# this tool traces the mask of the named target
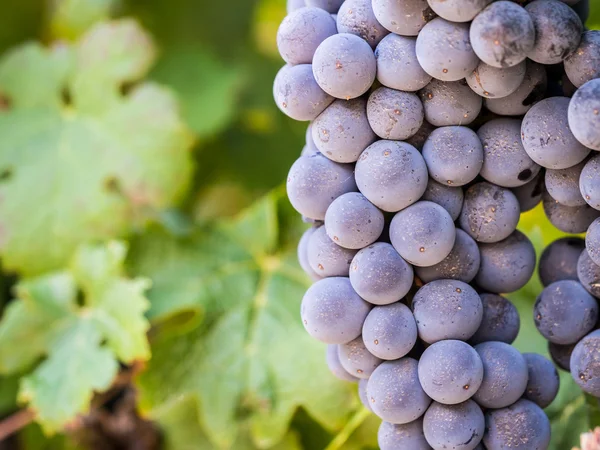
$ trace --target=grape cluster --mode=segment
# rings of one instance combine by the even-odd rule
[[[547,449],[550,439],[550,424],[542,409],[554,400],[560,383],[553,363],[538,354],[522,354],[511,346],[519,331],[519,316],[513,304],[500,294],[522,289],[534,273],[537,255],[529,239],[517,230],[520,214],[542,203],[551,222],[565,232],[583,233],[600,215],[600,159],[588,156],[600,146],[600,32],[584,31],[586,1],[533,0],[525,5],[503,0],[288,0],[288,14],[278,30],[277,45],[286,64],[277,74],[274,85],[275,102],[284,113],[297,121],[309,121],[305,147],[287,176],[289,201],[311,226],[304,234],[297,249],[301,267],[315,280],[302,300],[301,317],[308,334],[328,345],[326,361],[334,376],[358,383],[359,396],[366,406],[383,420],[379,433],[380,449]],[[599,310],[592,296],[577,282],[558,281],[567,284],[542,294],[538,323],[558,350],[550,350],[559,365],[567,359],[566,350],[594,328]],[[600,358],[600,334],[585,337],[578,368],[590,367],[583,377],[589,385],[596,383],[593,363]],[[561,262],[568,252],[570,263],[576,260],[572,244],[555,249],[554,263],[539,269],[551,280],[559,270],[576,277],[579,270]],[[587,284],[600,295],[600,265],[595,273],[589,262],[584,270]],[[588,248],[600,260],[600,222]]]

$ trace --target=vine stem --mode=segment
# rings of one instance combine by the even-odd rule
[[[371,412],[363,407],[356,412],[341,431],[335,437],[328,445],[325,450],[340,450],[360,425],[370,416]]]
[[[29,424],[34,420],[35,415],[33,411],[29,409],[24,409],[16,412],[10,416],[1,421],[0,422],[0,442]]]

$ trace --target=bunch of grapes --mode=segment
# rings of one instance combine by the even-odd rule
[[[300,265],[315,281],[303,298],[300,317],[309,335],[327,344],[327,363],[336,377],[358,383],[359,398],[383,421],[378,434],[381,450],[446,449],[546,449],[550,441],[550,424],[542,409],[551,404],[559,389],[558,375],[552,363],[538,354],[521,354],[512,345],[521,324],[515,305],[501,295],[521,289],[534,273],[537,255],[529,239],[517,230],[520,214],[543,202],[550,221],[565,232],[581,233],[591,225],[587,254],[600,256],[600,182],[600,159],[588,155],[600,145],[600,32],[583,32],[588,1],[535,0],[526,4],[500,0],[288,0],[288,13],[277,33],[278,50],[286,63],[274,80],[274,98],[280,109],[292,119],[309,122],[305,147],[288,174],[287,191],[292,205],[310,225],[298,246]],[[600,291],[600,266],[587,264],[583,284],[562,280],[538,300],[536,321],[554,346],[573,346],[597,325],[598,305],[585,289]],[[571,366],[588,392],[600,390],[600,336],[599,332],[586,336],[572,354]],[[573,277],[576,270],[571,245],[565,243],[544,270]],[[559,366],[568,357],[551,350]]]

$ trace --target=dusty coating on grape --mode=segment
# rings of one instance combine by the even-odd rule
[[[547,286],[554,282],[562,280],[578,280],[577,273],[577,263],[580,256],[586,245],[583,239],[576,237],[564,237],[553,242],[545,248],[540,258],[538,273],[543,286]]]
[[[342,344],[338,346],[338,353],[341,365],[347,372],[356,377],[362,379],[368,379],[376,368],[382,361],[382,360],[371,354],[365,346],[361,335],[359,337],[346,344]]]
[[[424,117],[424,113],[423,106],[419,98],[416,94],[399,91],[381,86],[370,95],[367,105],[367,116],[372,129],[381,139],[398,140],[403,140],[415,135],[423,123]]]
[[[444,19],[453,22],[469,22],[473,20],[478,13],[482,11],[485,7],[494,0],[429,0],[428,2],[434,12]]]
[[[423,420],[421,418],[407,424],[401,425],[397,425],[386,422],[382,422],[378,431],[378,444],[381,450],[414,449],[420,449],[427,450],[430,448],[424,436],[423,429]]]
[[[373,48],[390,32],[380,24],[377,20],[372,9],[371,0],[346,0],[341,6],[337,15],[337,29],[339,33],[348,33],[356,35],[362,38]]]
[[[600,219],[596,219],[590,226],[587,231],[585,239],[585,246],[587,250],[589,256],[592,260],[596,264],[600,263]]]
[[[423,88],[431,81],[432,77],[423,70],[418,61],[415,48],[416,44],[416,38],[401,36],[392,33],[386,36],[378,45],[375,51],[375,55],[377,63],[377,80],[383,85],[390,88],[410,92],[417,91]]]
[[[367,317],[363,326],[362,338],[367,349],[374,355],[379,358],[387,360],[394,360],[399,359],[407,355],[413,348],[417,340],[417,328],[415,320],[412,313],[408,307],[400,302],[388,305],[374,307]]]
[[[587,205],[574,207],[565,206],[556,201],[546,192],[543,193],[543,206],[545,214],[554,227],[566,233],[576,234],[585,232],[591,223],[600,216],[600,212]]]
[[[596,330],[585,337],[576,345],[572,353],[570,361],[570,368],[572,376],[580,387],[587,393],[597,397],[600,397],[600,361],[597,356],[600,352],[600,330]]]
[[[600,31],[596,30],[592,30],[583,33],[580,44],[572,54],[564,60],[564,67],[566,74],[575,87],[579,88],[589,81],[600,77]]]
[[[336,13],[344,2],[344,0],[305,0],[306,6],[312,6],[320,8],[325,10],[330,13]]]
[[[426,23],[434,18],[435,14],[429,6],[426,0],[372,0],[372,5],[374,13],[378,21],[388,30],[399,35],[408,36],[416,36]]]
[[[560,382],[558,373],[552,362],[540,355],[535,353],[524,353],[523,356],[527,362],[528,370],[528,382],[524,397],[525,398],[535,403],[541,408],[545,408],[549,406],[558,394]]]
[[[484,342],[497,341],[512,344],[516,339],[520,329],[520,319],[519,314],[516,308],[508,299],[496,294],[484,293],[480,295],[483,307],[483,318],[480,326],[476,333],[471,337],[469,341],[473,346]]]
[[[301,267],[306,274],[314,281],[316,281],[322,277],[314,271],[310,265],[308,258],[308,243],[311,237],[317,228],[311,227],[303,233],[298,245],[297,253],[298,261]]]
[[[522,61],[514,66],[507,68],[497,68],[489,65],[481,61],[476,68],[466,76],[467,82],[472,90],[482,97],[491,98],[500,98],[508,96],[517,90],[523,81],[526,73],[526,62]]]
[[[476,119],[480,112],[482,107],[482,98],[470,89],[465,80],[453,82],[444,82],[439,80],[433,79],[426,87],[419,92],[424,108],[425,114],[425,119],[431,124],[438,127],[456,125],[467,125],[471,123]]]
[[[311,269],[317,276],[322,277],[348,276],[351,263],[358,250],[347,249],[342,247],[337,244],[327,235],[325,226],[319,226],[312,234],[308,240],[306,250],[307,261]]]
[[[596,298],[600,298],[600,266],[595,264],[589,255],[586,249],[581,254],[577,264],[577,273],[579,281],[588,292]]]
[[[589,148],[596,150],[600,150],[600,79],[594,79],[584,84],[574,95],[569,105],[568,114],[568,119],[569,125],[573,134],[578,141]]]
[[[579,182],[582,171],[585,165],[585,161],[576,165],[566,169],[547,169],[545,175],[545,184],[548,194],[561,205],[574,207],[578,206],[582,206],[586,204],[585,200],[582,196],[579,186]]]
[[[443,207],[450,215],[454,221],[458,218],[462,209],[464,198],[464,193],[462,187],[454,187],[439,183],[431,178],[428,182],[426,190],[421,199],[436,203]]]
[[[471,400],[465,402],[457,405],[444,405],[440,403],[433,403],[425,415],[423,427],[425,436],[429,444],[435,449],[443,449],[472,450],[476,448],[483,438],[485,427],[484,415],[481,409],[476,403]]]

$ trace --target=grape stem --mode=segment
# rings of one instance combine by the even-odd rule
[[[370,411],[363,407],[356,411],[352,417],[345,426],[335,437],[328,445],[325,450],[337,450],[341,449],[350,437],[363,422],[368,418],[371,413]]]
[[[34,420],[35,416],[34,412],[29,409],[22,409],[9,416],[0,422],[0,442],[7,438],[29,424]]]

